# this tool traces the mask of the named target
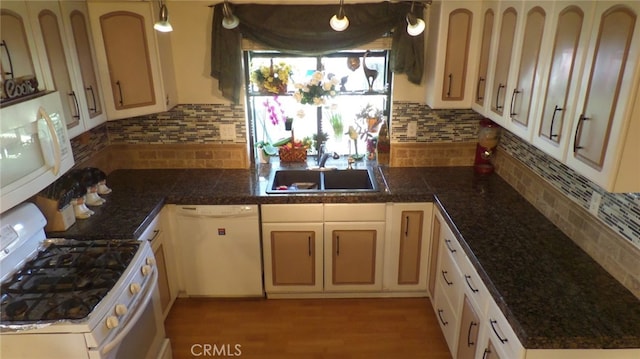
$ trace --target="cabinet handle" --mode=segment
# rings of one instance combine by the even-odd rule
[[[482,96],[480,96],[481,82],[482,84],[485,80],[484,78],[480,77],[479,78],[477,82],[476,95],[476,100],[479,101],[484,99],[484,97]]]
[[[120,106],[123,106],[124,101],[123,96],[121,84],[119,80],[115,82],[118,88],[120,98],[119,101]]]
[[[490,324],[493,331],[496,335],[500,341],[503,344],[509,341],[508,340],[507,338],[502,338],[495,327],[495,324],[497,324],[497,322],[496,320],[490,319]]]
[[[443,319],[442,316],[443,311],[442,309],[438,309],[438,315],[439,319],[444,326],[448,325],[448,322]]]
[[[445,239],[445,244],[450,252],[453,253],[455,253],[457,250],[451,247],[450,242],[451,244],[451,240],[447,239]]]
[[[491,354],[491,350],[490,352],[489,348],[486,348],[483,353],[482,359],[484,359],[488,358],[488,355]]]
[[[405,231],[405,237],[408,237],[409,221],[409,216],[406,216]]]
[[[472,287],[472,286],[469,280],[471,279],[471,276],[467,275],[465,275],[465,280],[469,288],[471,289],[472,293],[477,293],[479,290]]]
[[[311,236],[308,236],[308,254],[310,258],[312,255],[311,240]]]
[[[452,81],[453,74],[451,72],[448,76],[449,81],[447,93],[447,97],[451,97],[451,93]]]
[[[506,88],[504,87],[506,86],[500,83],[497,89],[496,97],[496,101],[495,105],[496,110],[502,110],[503,108],[504,107],[499,105],[499,100],[500,92],[502,88]]]
[[[475,345],[476,344],[472,341],[471,340],[471,335],[472,329],[473,327],[478,325],[478,323],[476,323],[473,321],[471,321],[469,326],[467,340],[467,346],[470,347]]]
[[[512,97],[510,105],[510,115],[513,120],[513,117],[517,115],[518,114],[514,112],[515,101],[517,96],[517,94],[521,93],[519,90],[515,89],[514,88],[512,95]]]
[[[71,91],[68,95],[72,97],[76,111],[76,114],[71,116],[74,117],[72,118],[79,120],[80,118],[80,111],[78,102],[77,97],[74,91]]]
[[[339,236],[337,236],[336,239],[336,255],[339,256],[340,249],[339,242]]]
[[[156,238],[159,235],[160,231],[161,230],[157,229],[153,231],[153,235],[152,237],[147,239],[148,242],[153,242]]]
[[[10,51],[7,44],[5,40],[1,40],[0,45],[1,46],[5,48],[5,52],[7,53],[7,57],[9,64],[9,70],[11,70],[7,72],[6,70],[4,73],[6,75],[10,75],[11,79],[14,79],[14,72]]]
[[[446,274],[449,272],[447,271],[441,271],[442,275],[442,276],[444,279],[446,284],[450,286],[454,284],[454,282],[451,282],[447,279]]]
[[[591,119],[587,117],[585,117],[582,113],[579,117],[578,122],[574,135],[574,143],[573,150],[574,154],[578,150],[584,148],[583,146],[579,146],[578,143],[579,139],[577,134],[581,132],[582,124],[586,121]]]
[[[551,139],[555,137],[558,137],[558,134],[553,134],[554,123],[555,121],[556,113],[560,111],[562,111],[565,109],[558,107],[560,106],[555,105],[555,108],[552,117],[550,127],[549,138]]]
[[[89,107],[89,111],[94,112],[98,111],[97,110],[97,106],[95,94],[93,89],[92,85],[88,85],[90,86],[85,89],[91,93],[92,103],[93,101],[93,107]]]

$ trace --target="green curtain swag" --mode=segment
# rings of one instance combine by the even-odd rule
[[[212,28],[211,65],[211,77],[218,79],[223,97],[235,103],[239,102],[243,81],[243,73],[241,41],[243,37],[285,53],[312,56],[317,56],[348,49],[371,42],[388,33],[393,32],[390,65],[393,72],[406,74],[411,83],[420,84],[422,78],[424,55],[424,34],[412,38],[406,31],[406,16],[410,9],[410,3],[399,3],[382,2],[374,3],[344,5],[345,14],[349,19],[350,25],[345,31],[337,32],[330,27],[329,20],[338,10],[337,5],[259,5],[255,4],[233,5],[233,14],[239,18],[240,24],[236,29],[225,29],[222,25],[222,3],[215,5]]]

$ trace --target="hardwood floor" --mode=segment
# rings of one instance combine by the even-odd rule
[[[178,298],[166,320],[167,335],[170,339],[175,359],[202,357],[284,358],[328,358],[335,359],[368,358],[402,359],[423,358],[432,359],[451,358],[428,298],[338,299],[275,299],[271,300],[255,299],[250,300]]]

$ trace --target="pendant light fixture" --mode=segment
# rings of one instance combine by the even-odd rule
[[[159,21],[157,21],[154,25],[154,29],[160,32],[169,32],[173,31],[173,29],[168,19],[168,11],[166,6],[162,0],[159,0],[160,6],[160,10]]]
[[[343,0],[340,0],[340,5],[338,13],[332,16],[329,22],[332,29],[336,31],[342,31],[346,30],[349,25],[349,21],[344,12],[343,5]]]
[[[414,13],[414,8],[415,2],[412,1],[410,11],[407,15],[406,18],[408,24],[407,27],[407,33],[412,36],[417,36],[421,34],[425,29],[425,23],[423,19],[417,17]]]
[[[239,19],[233,14],[229,3],[228,0],[225,0],[223,6],[223,13],[222,26],[227,29],[232,29],[236,28],[239,24]]]

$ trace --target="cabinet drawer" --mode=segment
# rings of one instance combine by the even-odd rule
[[[436,291],[434,301],[434,305],[436,318],[446,340],[448,346],[451,353],[456,353],[456,344],[458,320],[456,313],[457,313],[451,305],[444,293],[444,289],[440,282],[436,286]]]
[[[444,225],[440,233],[440,238],[444,245],[442,249],[451,255],[455,262],[459,262],[463,260],[465,256],[465,254],[460,244],[450,228],[446,225]],[[447,223],[443,221],[442,223]]]
[[[446,249],[444,242],[441,242],[439,266],[438,267],[437,280],[440,284],[446,296],[452,305],[453,309],[457,309],[463,289],[463,282],[461,273],[452,256]]]
[[[368,203],[354,204],[350,203],[348,204],[324,204],[324,220],[327,222],[340,222],[347,221],[351,222],[356,221],[386,221],[386,203]]]
[[[262,222],[285,222],[289,223],[296,222],[319,222],[323,221],[323,204],[272,204],[268,205],[261,205],[261,216]]]
[[[458,262],[460,268],[463,282],[462,286],[464,291],[467,295],[475,304],[479,315],[484,316],[487,310],[488,303],[491,299],[491,296],[483,282],[480,278],[477,272],[471,263],[469,258],[465,256],[465,257],[459,264]]]
[[[489,334],[488,334],[498,351],[504,353],[504,357],[516,359],[523,358],[524,354],[524,348],[521,344],[515,333],[498,307],[492,300],[489,304],[487,319],[488,330]]]

